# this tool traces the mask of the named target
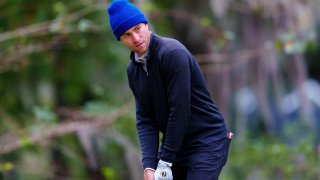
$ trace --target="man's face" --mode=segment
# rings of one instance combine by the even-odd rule
[[[134,52],[141,56],[146,52],[149,46],[150,42],[150,37],[151,33],[149,29],[148,30],[148,25],[144,23],[141,23],[131,28],[124,33],[120,38],[120,42],[126,46],[129,50]]]

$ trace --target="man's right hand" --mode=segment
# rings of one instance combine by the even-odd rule
[[[148,169],[144,171],[144,180],[155,180],[155,171]]]

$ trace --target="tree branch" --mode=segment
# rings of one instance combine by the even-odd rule
[[[22,66],[28,63],[22,58],[26,56],[26,55],[38,52],[45,51],[51,48],[54,44],[53,42],[49,42],[45,43],[42,43],[29,45],[21,48],[16,51],[15,51],[14,55],[8,56],[0,56],[1,61],[0,64],[0,73],[2,73],[6,71],[12,67],[14,65],[20,65]]]
[[[17,29],[11,31],[3,32],[5,33],[0,33],[0,42],[19,37],[25,37],[34,35],[39,34],[45,35],[46,34],[53,33],[49,31],[49,28],[53,25],[57,23],[65,22],[69,22],[70,23],[77,20],[82,17],[87,15],[95,11],[101,10],[105,8],[105,3],[98,3],[96,4],[90,5],[87,7],[78,11],[73,13],[66,16],[58,17],[56,19],[34,24]]]
[[[35,145],[36,144],[40,144],[45,141],[52,138],[58,137],[78,131],[89,129],[91,128],[96,129],[108,126],[114,122],[117,118],[129,112],[131,108],[129,107],[132,105],[132,101],[130,101],[124,105],[115,113],[111,115],[105,117],[99,116],[93,116],[79,110],[65,109],[59,109],[58,114],[63,116],[65,116],[64,122],[59,124],[52,128],[47,128],[41,132],[35,134],[31,134],[27,137],[16,137],[15,140],[3,145],[1,145],[0,150],[0,155],[8,153],[19,149],[29,144]]]
[[[266,45],[265,47],[248,50],[243,50],[238,52],[230,53],[217,53],[199,54],[195,55],[195,57],[198,62],[202,67],[203,72],[205,73],[220,72],[227,71],[236,66],[241,65],[247,63],[252,60],[253,60],[262,55],[269,52],[274,48]]]

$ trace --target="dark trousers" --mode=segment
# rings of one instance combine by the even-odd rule
[[[220,174],[222,169],[227,161],[229,148],[231,139],[225,138],[220,140],[212,143],[206,146],[200,148],[193,152],[191,156],[184,161],[180,162],[175,162],[172,167],[173,177],[174,180],[218,180]]]

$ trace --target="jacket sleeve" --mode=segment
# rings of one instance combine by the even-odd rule
[[[190,108],[191,86],[190,82],[192,65],[188,52],[182,49],[173,50],[164,56],[163,61],[163,72],[164,80],[166,87],[167,94],[169,107],[169,114],[167,127],[164,139],[164,143],[161,148],[161,154],[160,159],[172,163],[175,159],[176,155],[179,150],[188,127],[190,119]]]
[[[132,91],[135,98],[136,118],[136,126],[137,130],[142,153],[142,159],[143,167],[144,169],[149,168],[156,169],[158,161],[157,157],[158,153],[159,141],[159,132],[157,128],[154,120],[153,120],[148,112],[140,102],[135,93],[134,90],[131,85],[129,79],[129,85]]]

